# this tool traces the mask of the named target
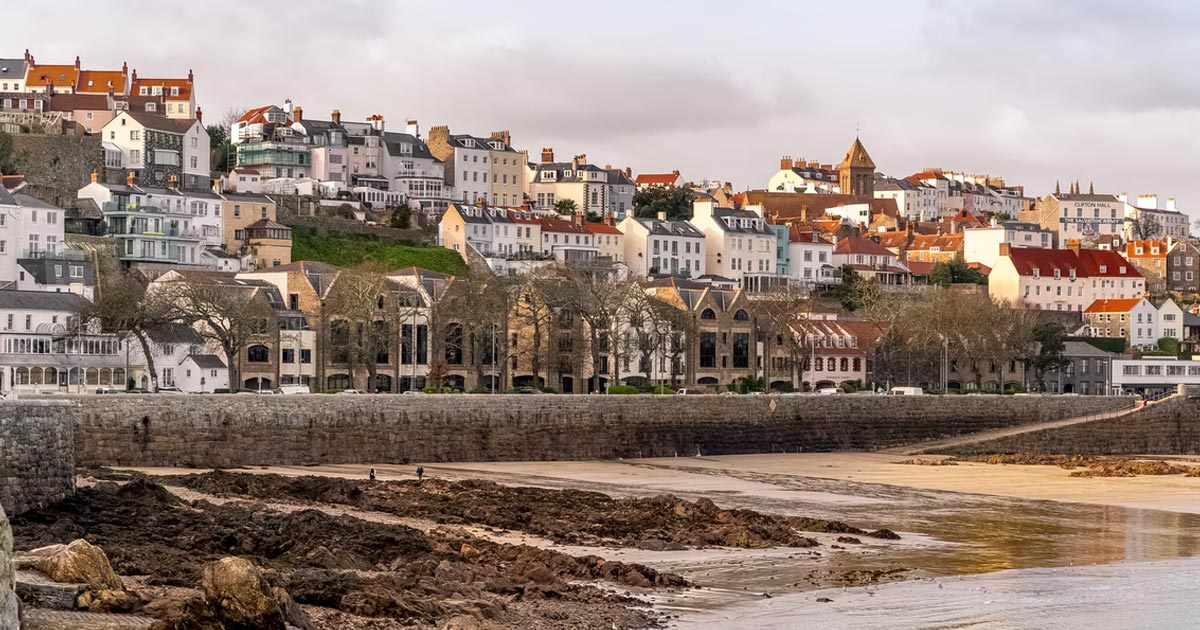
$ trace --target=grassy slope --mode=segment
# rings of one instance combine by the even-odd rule
[[[463,274],[466,270],[466,264],[456,252],[442,247],[414,246],[372,235],[333,233],[320,234],[316,229],[297,227],[293,229],[292,261],[306,260],[323,262],[343,267],[352,267],[368,260],[381,262],[391,270],[413,266],[450,274]]]

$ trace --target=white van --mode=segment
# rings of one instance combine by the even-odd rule
[[[818,395],[839,395],[844,394],[844,390],[839,387],[828,387],[826,388],[821,388],[817,389],[815,393]]]
[[[285,395],[306,394],[312,393],[307,385],[282,385],[278,388],[278,392]]]
[[[918,396],[925,395],[921,387],[894,387],[889,391],[888,395],[899,395]]]

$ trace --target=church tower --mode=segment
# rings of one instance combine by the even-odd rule
[[[860,141],[857,137],[847,153],[843,161],[838,165],[840,192],[844,194],[848,194],[865,197],[873,197],[875,173],[876,166]]]

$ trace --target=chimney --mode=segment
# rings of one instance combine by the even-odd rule
[[[1010,256],[1011,252],[1011,245],[1007,242],[1001,242],[999,245],[999,256],[1002,257]]]
[[[196,119],[197,121],[202,123],[203,122],[202,115],[202,108],[198,105],[197,104],[196,111]]]
[[[299,122],[302,118],[303,111],[301,106],[297,105],[293,107],[292,116],[292,121]]]
[[[373,130],[381,134],[384,132],[384,116],[376,114],[368,118],[368,122],[369,121]]]
[[[819,167],[823,170],[833,170],[833,166],[830,164],[823,164]]]
[[[1174,212],[1177,211],[1176,198],[1172,197],[1167,199],[1166,206],[1166,210]]]
[[[609,226],[614,226],[614,219],[611,213],[607,210],[605,210],[604,217],[604,222]]]
[[[136,181],[136,175],[134,171],[128,171],[126,181],[127,186],[131,187],[135,185]]]
[[[194,82],[194,77],[192,69],[189,68],[189,71],[187,79],[189,84]]]
[[[486,199],[482,196],[478,196],[475,202],[475,206],[481,208],[486,208]]]
[[[509,130],[505,130],[501,131],[493,132],[490,134],[491,139],[498,140],[502,141],[505,145],[511,145],[511,135]]]
[[[792,156],[783,156],[780,161],[780,170],[792,170],[794,166],[794,162]]]
[[[445,125],[437,125],[439,126],[434,126],[429,129],[429,143],[431,146],[448,147],[449,139],[449,127]]]
[[[418,138],[420,137],[418,120],[414,119],[406,120],[406,133]]]
[[[25,48],[24,58],[27,63],[32,63],[32,57],[28,48]]]
[[[574,218],[574,222],[576,226],[583,227],[586,221],[585,214],[582,209],[578,209],[575,213]]]
[[[133,68],[131,80],[132,82],[136,82],[137,80],[137,74],[136,67],[134,70]],[[131,93],[132,95],[132,90]]]
[[[97,183],[98,179],[98,174],[97,170],[94,169],[91,174],[90,177],[91,183]]]
[[[128,69],[127,62],[123,61],[122,70],[122,74],[128,74]]]
[[[178,188],[178,177],[174,174],[170,174],[168,181],[168,189],[174,190]]]
[[[1121,193],[1117,195],[1118,200],[1123,203],[1127,203],[1128,201],[1128,194],[1125,192],[1121,192]]]
[[[613,170],[611,164],[606,164],[604,168],[604,170],[609,171]]]
[[[77,55],[74,62],[74,66],[76,70],[79,70],[81,66],[80,57]]]
[[[1073,252],[1078,255],[1080,251],[1080,241],[1077,239],[1068,239],[1067,244],[1067,248]]]
[[[553,148],[543,148],[541,155],[541,163],[543,164],[554,163],[554,153]]]
[[[632,171],[631,167],[627,166],[624,170],[625,174],[628,178],[632,179]]]
[[[666,222],[666,212],[664,211],[660,211],[658,212],[657,213],[657,220]]]
[[[580,165],[587,165],[587,154],[580,154],[575,157],[574,162],[577,162],[576,169]]]
[[[587,161],[581,160],[581,156],[577,155],[572,159],[572,170],[578,170],[581,164],[586,164]]]
[[[1147,209],[1157,209],[1158,203],[1158,196],[1155,194],[1147,194],[1145,195],[1139,195],[1137,199],[1137,207]]]
[[[331,118],[332,122],[336,125],[340,124],[341,115],[339,109],[334,109],[331,114]]]

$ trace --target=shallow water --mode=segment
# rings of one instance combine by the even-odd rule
[[[1146,563],[1130,563],[1059,569],[1025,569],[971,576],[911,581],[864,588],[834,589],[786,595],[776,598],[741,604],[701,614],[684,614],[678,627],[693,630],[748,628],[759,630],[818,628],[823,630],[896,629],[945,630],[963,628],[1009,629],[1182,630],[1200,627],[1200,605],[1196,601],[1200,560],[1187,559]],[[818,602],[817,598],[828,598],[831,602]]]

